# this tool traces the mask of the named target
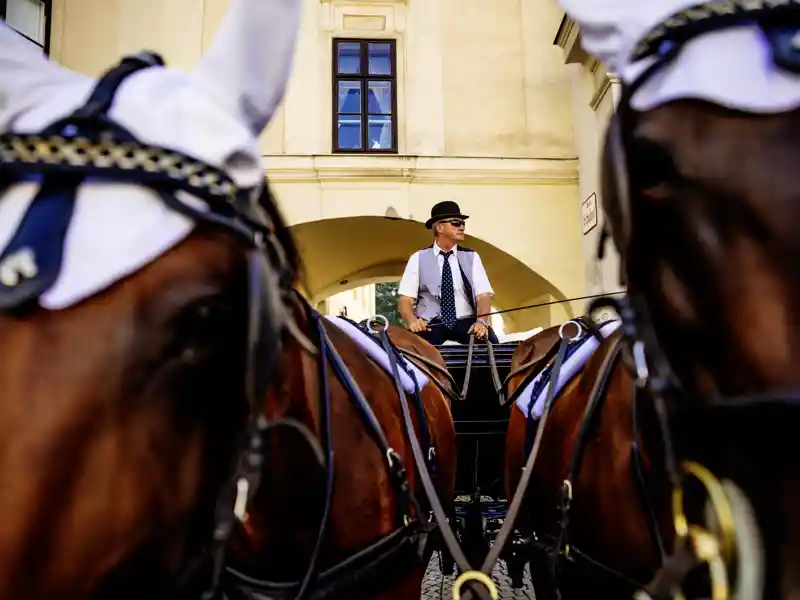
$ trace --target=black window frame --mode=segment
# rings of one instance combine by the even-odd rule
[[[398,138],[397,91],[397,40],[393,38],[352,38],[334,37],[332,41],[332,153],[337,154],[398,154],[399,143]],[[369,81],[389,81],[391,85],[391,125],[392,147],[376,149],[367,147],[369,134],[368,121]],[[338,148],[338,118],[340,114],[354,114],[352,113],[339,113],[339,100],[338,90],[340,81],[361,81],[361,148]],[[338,47],[339,43],[360,43],[360,74],[339,74],[339,62]],[[387,75],[370,75],[368,69],[369,59],[368,52],[369,44],[388,44],[391,73]]]
[[[45,37],[44,44],[40,43],[19,31],[12,25],[7,23],[7,25],[17,33],[35,45],[42,49],[45,55],[49,56],[50,52],[52,21],[52,0],[38,0],[44,6],[45,22]],[[0,0],[0,19],[6,20],[8,0]]]

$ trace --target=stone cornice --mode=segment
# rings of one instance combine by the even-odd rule
[[[365,183],[374,182],[465,184],[501,185],[506,184],[575,184],[578,179],[578,162],[576,158],[558,159],[521,158],[439,157],[426,157],[407,155],[375,156],[352,155],[272,155],[264,157],[267,173],[271,182],[316,182],[320,183],[353,182]]]
[[[583,49],[580,42],[580,29],[577,23],[565,14],[564,14],[552,44],[559,46],[563,51],[565,60],[565,64],[582,64],[587,66],[591,69],[597,61],[587,53]]]

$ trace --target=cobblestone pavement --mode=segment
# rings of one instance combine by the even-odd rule
[[[423,583],[421,600],[452,600],[452,586],[455,576],[443,577],[440,570],[439,552],[435,552],[428,566]],[[530,578],[528,567],[526,567],[523,588],[515,590],[510,587],[510,582],[504,561],[500,560],[493,572],[493,578],[498,587],[499,597],[504,600],[513,599],[524,599],[535,600],[535,596]]]

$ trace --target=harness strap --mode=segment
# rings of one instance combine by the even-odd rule
[[[314,581],[314,587],[306,597],[306,600],[327,600],[334,597],[341,597],[349,591],[352,598],[364,593],[364,586],[386,587],[387,581],[404,575],[410,567],[419,561],[427,540],[427,534],[418,522],[413,523],[395,530],[369,546],[332,567],[320,572]],[[229,566],[225,570],[227,587],[234,586],[251,597],[261,600],[286,600],[299,597],[302,587],[302,582],[277,582],[251,577]],[[358,587],[358,594],[352,594],[352,588]]]
[[[500,378],[498,371],[492,342],[488,338],[486,341],[487,351],[493,383],[497,394],[500,405],[504,406],[506,403],[504,391],[504,383]],[[471,335],[469,340],[466,370],[464,381],[461,387],[461,399],[464,400],[467,398],[471,377],[475,343],[475,336]]]
[[[146,68],[164,66],[165,62],[160,55],[150,52],[143,52],[136,55],[125,57],[119,64],[104,75],[99,81],[89,99],[84,106],[73,112],[72,117],[76,119],[94,119],[106,115],[111,108],[115,94],[126,78],[135,73]]]
[[[528,457],[521,476],[500,531],[496,537],[494,542],[481,567],[481,571],[485,574],[490,575],[513,530],[518,515],[521,508],[529,485],[536,459],[538,455],[545,427],[555,395],[555,385],[551,385],[548,390],[539,427],[534,442],[532,450]],[[562,337],[558,347],[553,369],[553,375],[556,381],[561,370],[568,346],[568,338]],[[470,589],[463,596],[464,600],[471,600]]]
[[[380,332],[381,341],[390,361],[396,389],[406,430],[413,456],[423,488],[428,498],[433,515],[447,549],[463,573],[473,571],[448,522],[448,516],[443,507],[432,479],[426,467],[426,461],[415,432],[406,396],[401,384],[398,367],[397,354],[385,329]],[[491,600],[488,590],[480,585],[473,585],[472,590],[483,600]]]
[[[462,400],[465,400],[467,397],[472,370],[473,354],[474,351],[475,337],[471,335],[469,339],[467,360],[465,376],[461,389],[461,394]]]
[[[589,435],[596,425],[599,414],[605,400],[608,382],[622,347],[622,336],[618,336],[612,340],[610,348],[604,359],[592,389],[582,417],[580,428],[574,445],[567,476],[562,485],[560,510],[560,529],[553,552],[553,556],[560,554],[564,548],[567,539],[569,526],[569,513],[571,508],[573,484],[578,474],[585,447],[585,443]]]
[[[639,439],[638,404],[641,397],[641,390],[633,380],[632,387],[631,419],[632,423],[633,439],[631,450],[631,467],[634,479],[636,483],[651,533],[655,547],[660,556],[663,564],[667,559],[668,554],[658,522],[655,507],[647,488],[645,477],[643,459]]]
[[[490,366],[490,370],[492,377],[494,386],[498,397],[498,401],[501,406],[505,406],[506,402],[504,388],[504,384],[499,375],[493,345],[491,341],[487,339],[486,342],[488,355]]]
[[[411,491],[406,472],[400,457],[389,444],[382,429],[371,407],[358,386],[341,357],[331,343],[325,328],[320,323],[319,328],[320,336],[323,341],[332,368],[338,379],[349,394],[353,405],[357,410],[368,433],[378,446],[386,460],[392,480],[396,487],[399,494],[400,508],[398,518],[402,523],[411,521],[410,507],[414,506],[420,516],[421,512]],[[315,312],[314,317],[319,322],[322,316]]]

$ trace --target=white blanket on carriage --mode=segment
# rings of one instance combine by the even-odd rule
[[[643,111],[679,98],[700,98],[731,108],[760,113],[783,112],[800,106],[800,76],[778,69],[771,59],[769,47],[760,28],[753,23],[703,34],[688,42],[677,59],[654,76],[637,91],[630,104],[636,109]],[[625,83],[630,83],[653,62],[652,58],[631,62],[633,49],[641,38],[671,15],[697,4],[697,0],[557,0],[566,13],[580,25],[581,44],[587,51],[606,63],[609,70],[620,75]]]
[[[556,385],[555,394],[559,394],[567,383],[583,368],[599,345],[599,341],[592,334],[586,333],[588,337],[584,339],[580,347],[563,362],[558,381]],[[533,392],[544,375],[550,376],[551,371],[547,369],[540,373],[526,385],[524,390],[518,395],[515,405],[527,416],[533,401],[532,417],[537,420],[541,417],[549,388],[552,383],[552,378],[544,384],[534,400]],[[620,321],[616,320],[605,324],[600,329],[600,333],[605,337],[611,335],[620,325]]]
[[[387,354],[368,334],[344,319],[328,316],[324,317],[346,334],[353,340],[376,362],[391,376],[393,375]],[[404,363],[413,372],[420,389],[427,385],[428,379],[421,370],[410,362],[399,356],[400,361]],[[408,394],[413,394],[415,390],[414,380],[400,368],[400,377],[404,389]]]

